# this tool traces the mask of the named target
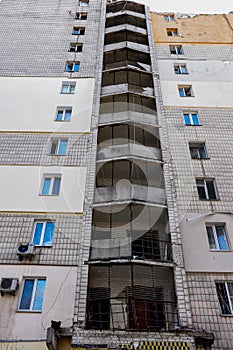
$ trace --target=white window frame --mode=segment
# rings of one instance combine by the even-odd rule
[[[90,6],[89,5],[89,0],[80,0],[79,2],[79,6],[86,7]]]
[[[53,156],[65,156],[67,153],[68,139],[51,139],[50,148],[50,152],[49,154]],[[59,150],[60,148],[61,142],[66,142],[66,150],[65,154],[59,154]],[[53,144],[57,144],[55,146],[55,153],[52,153]]]
[[[61,188],[62,175],[60,174],[44,174],[42,180],[41,188],[40,191],[40,195],[43,196],[59,196]],[[55,179],[57,179],[59,178],[60,180],[59,190],[58,194],[53,194],[53,190]],[[51,181],[49,186],[49,190],[47,194],[43,194],[43,190],[44,184],[46,179],[50,179]]]
[[[178,64],[174,64],[174,73],[177,74],[187,75],[188,73],[187,67],[186,64],[182,64],[176,63]],[[178,71],[179,72],[176,72],[176,68]]]
[[[70,106],[66,107],[57,107],[57,109],[55,117],[55,121],[60,122],[69,122],[71,121],[72,113],[72,107],[68,107]],[[68,111],[71,110],[71,114],[69,119],[65,119],[66,112]],[[62,117],[61,119],[57,119],[58,113],[61,112],[62,112]]]
[[[34,242],[35,233],[37,224],[43,224],[43,225],[40,238],[40,243],[35,245],[36,246],[47,247],[51,247],[51,245],[45,246],[47,245],[43,245],[44,236],[45,234],[46,224],[49,223],[53,223],[54,225],[54,229],[55,231],[55,222],[53,221],[36,221],[34,222],[33,233],[32,242]],[[53,232],[53,237],[54,235],[54,231]]]
[[[170,53],[170,54],[175,55],[173,54],[179,55],[183,55],[184,53],[183,46],[181,45],[169,45]],[[171,48],[174,48],[176,52],[177,53],[171,53]],[[178,47],[181,48],[182,53],[179,53],[178,51]]]
[[[206,179],[200,178],[196,178],[196,180],[201,181],[203,181],[203,185],[197,184],[196,184],[198,189],[198,187],[203,187],[204,189],[206,198],[200,198],[199,196],[200,200],[218,200],[218,194],[215,182],[215,179],[210,178]],[[207,181],[211,181],[213,184],[215,195],[216,198],[215,199],[211,199],[209,198],[209,194],[207,185]]]
[[[175,37],[179,36],[178,29],[179,28],[167,28],[167,36]],[[169,34],[170,33],[172,34]]]
[[[165,14],[164,16],[164,20],[167,22],[173,22],[175,20],[174,15],[175,14]]]
[[[194,97],[193,89],[192,85],[178,85],[178,89],[179,95],[181,98]],[[187,93],[186,89],[190,90],[190,95],[187,95]],[[180,94],[180,91],[183,91],[183,95]]]
[[[198,142],[200,143],[193,142],[195,143],[190,142],[189,145],[190,152],[192,160],[193,159],[208,159],[208,155],[205,142]],[[197,153],[198,157],[196,158],[197,157],[192,157],[191,148],[197,148]],[[206,157],[202,157],[200,151],[200,147],[202,147],[202,145],[204,150],[205,156]]]
[[[61,93],[62,94],[73,94],[75,93],[76,83],[74,82],[62,82]],[[63,92],[63,88],[64,86],[68,86],[67,92]]]
[[[86,12],[76,12],[76,18],[74,19],[79,20],[87,20],[87,17],[88,13]],[[83,14],[86,18],[82,18]]]
[[[18,307],[18,311],[23,312],[42,312],[42,310],[33,310],[33,303],[34,305],[36,291],[37,285],[38,280],[45,280],[45,284],[46,282],[46,278],[44,277],[29,277],[25,276],[23,280],[23,284],[19,300]],[[30,308],[28,309],[21,309],[20,306],[24,290],[25,286],[25,281],[27,280],[33,280],[34,282],[32,294],[31,293]],[[44,300],[44,293],[43,295],[43,299],[42,304]],[[45,286],[46,288],[46,283]]]
[[[210,248],[211,251],[217,251],[215,250],[222,251],[229,251],[230,249],[229,245],[228,240],[226,229],[226,227],[224,223],[222,224],[206,224],[206,229],[207,231],[207,227],[211,227],[213,235],[215,246],[217,248]],[[228,248],[226,249],[221,249],[219,243],[217,233],[216,227],[218,227],[218,226],[223,228],[224,236],[226,243]],[[208,237],[208,230],[207,232],[207,239]]]
[[[72,35],[85,35],[85,27],[75,26],[74,26],[72,31]],[[80,33],[74,33],[75,31],[78,32]],[[83,33],[80,32],[83,31]]]
[[[82,52],[83,44],[81,43],[72,43],[74,42],[70,43],[69,52]],[[80,48],[81,48],[81,50],[77,49]]]
[[[232,313],[228,314],[221,314],[223,315],[227,315],[225,316],[232,315],[233,315],[233,304],[231,299],[233,296],[230,295],[228,284],[233,284],[233,282],[229,281],[228,282],[220,281],[216,281],[215,283],[219,284],[223,284],[225,287],[226,292],[228,301],[230,308],[230,312]],[[218,296],[218,300],[220,307],[220,311],[221,309],[221,304]],[[217,286],[216,287],[217,289]]]
[[[183,120],[185,125],[198,126],[202,125],[200,124],[198,112],[183,112]],[[186,124],[185,122],[185,118],[184,115],[189,115],[190,124]],[[197,116],[198,122],[198,124],[195,124],[193,118],[194,115]]]

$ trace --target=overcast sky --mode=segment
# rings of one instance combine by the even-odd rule
[[[194,13],[228,13],[233,10],[233,0],[143,0],[137,2],[143,2],[149,5],[152,11],[159,12],[171,12]]]

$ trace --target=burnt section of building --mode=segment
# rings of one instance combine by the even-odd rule
[[[100,110],[96,175],[96,184],[93,215],[92,234],[89,264],[89,278],[86,329],[104,331],[102,330],[147,331],[173,331],[179,324],[175,291],[171,240],[167,210],[162,158],[161,153],[158,123],[146,17],[144,5],[131,2],[121,1],[107,4]]]

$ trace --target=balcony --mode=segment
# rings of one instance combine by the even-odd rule
[[[144,53],[139,51],[125,48],[121,49],[107,52],[104,53],[103,67],[103,70],[108,70],[112,69],[125,67],[130,68],[135,68],[140,70],[144,70],[148,72],[152,71],[151,70],[151,63],[149,54]]]
[[[110,17],[108,14],[106,21],[105,28],[107,28],[107,32],[111,31],[111,30],[113,27],[117,27],[123,25],[127,25],[140,28],[145,29],[147,28],[146,23],[146,21],[143,15],[143,18],[133,16],[126,12],[126,13],[119,12],[119,13],[114,15],[114,16],[111,15]]]
[[[131,124],[115,124],[111,125],[99,127],[98,134],[98,141],[97,160],[105,160],[113,158],[126,157],[135,157],[154,160],[161,160],[161,153],[158,129],[157,127],[153,127]]]
[[[155,99],[151,97],[144,96],[136,94],[128,93],[121,94],[117,94],[112,96],[107,96],[101,97],[100,114],[99,124],[105,124],[120,122],[129,122],[149,124],[153,125],[157,125],[157,114],[156,110]]]
[[[141,266],[138,264],[133,264],[121,265],[120,264],[113,266],[90,266],[89,283],[87,314],[87,321],[86,325],[88,329],[107,330],[118,330],[135,331],[139,332],[144,331],[168,331],[177,327],[178,323],[177,311],[175,299],[172,270],[168,268],[151,266]]]
[[[119,70],[103,72],[102,80],[102,84],[101,95],[107,95],[123,93],[130,92],[145,95],[153,96],[154,92],[153,85],[153,79],[151,73],[146,73],[142,71],[136,71],[132,69],[119,69]]]
[[[119,30],[119,31],[108,33],[107,34],[106,32],[104,45],[106,45],[106,47],[109,45],[120,43],[131,42],[139,45],[143,45],[148,46],[148,40],[147,35],[143,35],[143,34],[128,30]]]
[[[118,1],[107,4],[106,10],[107,14],[120,12],[125,11],[130,11],[135,13],[136,14],[145,14],[145,10],[144,5],[138,4],[140,3],[136,3],[129,1]]]
[[[164,183],[163,172],[161,164],[138,159],[124,159],[122,160],[115,160],[102,163],[97,163],[96,188],[94,201],[96,204],[114,201],[116,202],[123,201],[142,201],[162,205],[166,205],[166,195],[164,187]]]

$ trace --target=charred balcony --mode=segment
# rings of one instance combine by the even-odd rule
[[[113,71],[107,71],[103,72],[102,79],[102,85],[101,94],[103,95],[120,94],[118,93],[128,92],[139,93],[145,95],[153,96],[154,92],[153,85],[153,79],[151,73],[147,73],[142,71],[138,71],[131,69],[120,69]]]
[[[129,1],[116,1],[109,4],[107,4],[106,11],[107,14],[112,13],[120,12],[125,11],[129,11],[142,14],[145,14],[145,9],[144,5],[138,4],[140,3],[136,3]]]
[[[110,16],[109,15],[106,19],[105,28],[107,28],[106,32],[110,32],[113,27],[116,27],[124,25],[146,29],[147,27],[145,18],[137,17],[128,13],[124,13],[120,12],[118,15]]]
[[[95,194],[95,203],[117,202],[133,200],[152,203],[162,205],[166,205],[166,197],[162,165],[159,163],[136,158],[130,159],[123,159],[97,163],[96,187]]]
[[[174,289],[172,269],[163,267],[149,266],[144,266],[137,264],[125,264],[127,265],[99,266],[91,266],[89,274],[89,283],[87,309],[87,321],[86,326],[88,329],[105,330],[121,330],[142,332],[145,331],[167,331],[175,328],[178,324],[176,301]]]
[[[149,54],[145,53],[139,51],[126,48],[125,48],[117,50],[111,51],[109,51],[104,53],[103,65],[103,70],[108,70],[123,67],[131,68],[131,67],[151,72],[151,63]]]
[[[122,157],[128,157],[132,156],[145,158],[157,160],[161,160],[161,153],[158,129],[157,127],[149,126],[143,126],[139,124],[130,124],[116,124],[99,127],[98,132],[98,141],[97,160],[105,160],[113,158]]]
[[[131,122],[140,123],[143,121],[144,124],[148,124],[157,125],[157,114],[155,100],[153,97],[149,97],[138,94],[130,93],[119,93],[115,95],[101,97],[100,106],[100,117],[99,122],[100,124],[122,122]]]
[[[130,42],[135,43],[140,45],[144,45],[148,46],[148,40],[147,35],[144,35],[140,33],[135,33],[135,31],[125,30],[119,30],[119,31],[108,33],[105,34],[105,41],[104,43],[106,46],[109,45],[126,42]]]
[[[153,262],[168,263],[172,263],[172,249],[170,237],[168,221],[166,209],[157,207],[147,206],[131,203],[132,204],[102,206],[94,209],[93,214],[92,232],[90,258],[91,261],[122,260],[122,259],[138,261],[139,260],[145,263],[149,261]]]

